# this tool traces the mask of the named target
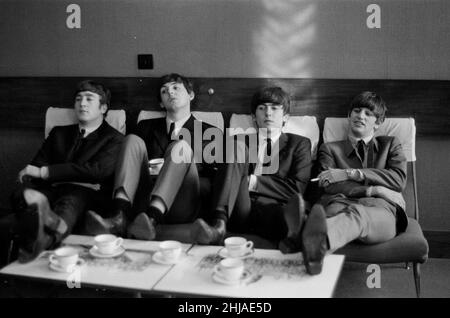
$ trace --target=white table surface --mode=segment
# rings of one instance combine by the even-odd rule
[[[221,259],[218,253],[222,247],[216,246],[202,246],[196,245],[189,250],[188,256],[173,267],[168,275],[164,276],[153,288],[156,292],[172,294],[202,296],[235,297],[292,298],[305,298],[312,297],[319,298],[332,297],[344,260],[344,255],[329,255],[325,257],[322,271],[320,275],[311,276],[306,274],[301,253],[291,254],[283,254],[277,250],[255,249],[255,253],[245,259],[246,269],[251,273],[250,278],[237,285],[230,286],[215,282],[212,278],[213,268]],[[252,283],[252,277],[256,280]]]
[[[49,268],[49,263],[48,258],[51,251],[44,252],[35,260],[26,264],[22,264],[16,261],[8,265],[0,270],[2,274],[33,278],[61,282],[73,281],[79,279],[82,288],[84,284],[100,287],[111,287],[121,289],[127,289],[137,292],[148,292],[152,291],[153,287],[174,265],[163,265],[156,263],[152,260],[152,256],[158,249],[159,242],[155,241],[124,240],[125,253],[118,257],[114,258],[94,258],[88,253],[89,247],[93,245],[93,237],[76,235],[71,235],[64,240],[63,244],[74,245],[83,245],[86,247],[78,246],[81,252],[80,256],[86,261],[84,265],[80,267],[80,270],[73,273],[62,273],[54,271]],[[193,245],[190,244],[183,244],[183,250],[186,251]]]

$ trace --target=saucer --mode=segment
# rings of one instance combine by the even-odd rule
[[[172,265],[178,263],[182,257],[180,254],[180,256],[176,261],[172,261],[172,262],[165,260],[160,251],[158,251],[154,253],[152,257],[153,261],[154,261],[157,263],[164,265]]]
[[[49,262],[49,265],[50,269],[51,269],[58,272],[67,273],[72,273],[76,269],[80,267],[85,264],[85,261],[82,259],[78,259],[77,263],[73,265],[66,268],[61,267],[56,264]]]
[[[212,274],[212,277],[213,281],[214,281],[221,284],[230,285],[238,285],[249,279],[251,277],[251,273],[247,270],[245,270],[242,275],[240,279],[236,280],[228,280],[219,275],[215,273]]]
[[[226,247],[224,247],[217,253],[223,258],[232,258],[243,259],[248,257],[254,254],[254,249],[252,249],[248,251],[244,254],[240,256],[230,256]]]
[[[89,251],[90,254],[95,257],[100,258],[111,258],[119,256],[125,252],[125,250],[122,246],[118,247],[114,253],[108,254],[104,254],[99,252],[97,247],[95,246],[93,246]]]

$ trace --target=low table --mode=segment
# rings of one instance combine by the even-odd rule
[[[54,271],[49,268],[48,256],[53,252],[49,251],[44,252],[35,260],[26,264],[22,264],[16,261],[8,265],[0,270],[0,274],[17,277],[25,278],[29,278],[60,283],[66,283],[69,288],[79,287],[85,287],[106,288],[125,291],[129,291],[135,293],[147,293],[152,292],[153,286],[170,270],[173,265],[158,264],[152,260],[152,256],[158,249],[159,242],[155,241],[144,241],[124,239],[123,245],[127,251],[121,255],[113,258],[96,258],[90,255],[88,251],[95,244],[92,236],[71,235],[63,241],[63,245],[73,245],[80,249],[80,256],[86,263],[72,273],[62,273]],[[186,251],[191,248],[192,244],[183,244],[183,250]]]
[[[341,255],[330,255],[325,257],[322,273],[314,276],[308,275],[303,264],[303,258],[301,253],[289,254],[283,254],[278,250],[255,249],[253,254],[243,259],[247,272],[241,281],[236,284],[229,285],[218,283],[213,278],[213,268],[222,258],[220,254],[223,247],[217,246],[203,246],[197,245],[190,249],[186,258],[177,264],[153,287],[154,291],[167,294],[190,296],[241,297],[272,298],[299,298],[312,297],[317,298],[332,297],[345,257]]]
[[[332,297],[344,260],[343,255],[327,255],[324,260],[322,274],[313,276],[306,274],[301,253],[291,254],[283,254],[278,250],[255,249],[252,254],[243,259],[246,266],[246,275],[237,285],[222,284],[212,280],[213,267],[222,259],[222,247],[183,244],[184,253],[176,265],[158,264],[153,259],[153,255],[158,249],[159,242],[155,241],[124,240],[125,253],[115,258],[96,258],[90,255],[88,251],[94,244],[93,237],[76,235],[71,235],[62,242],[66,245],[73,245],[80,249],[80,256],[86,262],[72,273],[55,272],[49,268],[48,258],[52,251],[45,251],[35,260],[26,264],[14,262],[1,269],[0,274],[11,277],[29,278],[65,284],[70,288],[85,286],[129,291],[135,293],[148,293],[177,296],[245,297],[285,298],[320,297]]]

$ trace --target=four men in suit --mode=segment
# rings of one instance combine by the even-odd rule
[[[368,244],[389,240],[406,229],[405,203],[401,194],[406,182],[406,161],[399,141],[393,137],[374,137],[375,131],[384,120],[386,109],[384,101],[373,92],[364,92],[354,98],[350,106],[348,139],[321,145],[319,152],[319,184],[326,192],[306,217],[303,196],[311,174],[311,143],[308,138],[281,132],[289,116],[290,96],[279,87],[262,88],[253,97],[250,110],[258,131],[244,138],[232,137],[233,151],[226,152],[220,163],[195,159],[193,140],[201,140],[201,153],[212,142],[203,138],[205,131],[215,127],[198,121],[192,116],[190,108],[194,95],[192,83],[180,74],[170,74],[161,78],[161,85],[158,97],[162,108],[166,110],[166,117],[140,121],[135,133],[127,136],[122,144],[122,135],[104,122],[111,93],[100,84],[90,81],[80,82],[75,99],[75,109],[79,124],[54,128],[31,163],[19,173],[21,187],[14,193],[12,203],[18,217],[21,236],[19,261],[32,260],[39,252],[56,244],[71,231],[80,215],[87,209],[86,228],[89,234],[110,233],[145,240],[172,238],[204,244],[221,243],[227,230],[257,234],[265,238],[278,241],[280,250],[285,253],[303,251],[308,274],[320,274],[325,253],[335,250],[356,239]],[[113,214],[108,218],[102,218],[90,203],[113,193]],[[163,157],[164,162],[157,176],[149,173],[148,160]],[[101,191],[95,191],[79,183],[99,183]],[[216,131],[216,139],[224,136]]]
[[[101,206],[101,202],[110,197],[112,180],[114,172],[115,162],[124,136],[107,123],[104,119],[107,114],[110,100],[110,91],[101,84],[91,81],[84,81],[79,83],[75,94],[74,108],[79,124],[54,127],[30,164],[20,171],[18,178],[21,184],[11,197],[13,209],[17,216],[20,236],[19,261],[26,262],[33,259],[43,250],[57,244],[67,235],[71,232],[77,221],[86,209]]]

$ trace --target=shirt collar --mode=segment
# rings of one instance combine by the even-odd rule
[[[281,135],[281,129],[276,131],[271,131],[270,135],[268,137],[267,134],[267,129],[258,129],[258,139],[260,142],[267,141],[265,140],[269,137],[271,140],[272,144],[278,141]]]
[[[357,147],[359,140],[363,140],[364,144],[367,145],[369,144],[372,139],[373,139],[374,135],[373,134],[369,136],[364,138],[357,138],[351,135],[348,135],[348,139],[349,139],[353,147]]]
[[[191,114],[186,115],[188,116],[182,118],[175,122],[166,117],[166,132],[168,132],[170,127],[170,125],[173,121],[175,124],[174,131],[175,135],[178,135],[180,130],[189,119],[191,116]]]
[[[102,122],[96,126],[92,127],[84,127],[78,126],[80,132],[82,128],[83,130],[84,128],[85,132],[83,138],[85,138],[90,134],[96,130],[101,126],[103,122]]]

